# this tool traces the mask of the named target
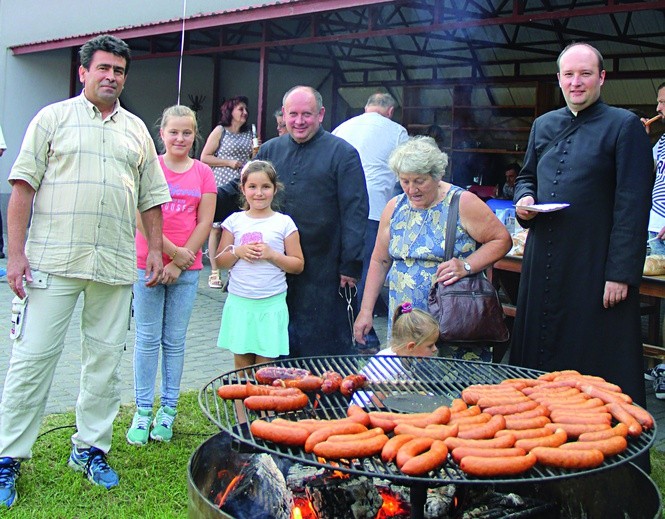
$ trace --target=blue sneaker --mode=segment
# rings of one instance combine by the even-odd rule
[[[645,371],[644,375],[644,379],[648,381],[656,381],[658,378],[665,377],[665,364],[661,363],[652,368]]]
[[[656,398],[661,400],[665,400],[665,376],[660,376],[652,382]]]
[[[4,506],[10,508],[17,499],[16,483],[16,479],[19,475],[20,471],[20,461],[14,458],[8,457],[0,458],[0,506]]]
[[[94,484],[102,486],[107,489],[111,489],[119,484],[119,478],[116,472],[107,463],[105,453],[96,447],[92,447],[89,449],[79,449],[74,445],[71,454],[69,458],[68,465],[75,470],[83,472],[86,476],[88,480]]]

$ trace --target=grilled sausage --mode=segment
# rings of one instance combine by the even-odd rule
[[[441,425],[438,427],[420,427],[406,423],[401,423],[396,425],[394,431],[395,435],[403,435],[407,434],[416,437],[425,437],[440,440],[444,440],[449,437],[455,435],[458,429],[450,425]]]
[[[604,424],[574,424],[554,422],[544,426],[554,431],[557,429],[564,429],[569,438],[577,439],[582,434],[588,432],[598,431],[611,428],[610,425]]]
[[[347,410],[347,417],[351,420],[355,422],[360,423],[367,427],[371,426],[370,425],[370,418],[368,413],[361,407],[355,404],[351,404]]]
[[[308,375],[301,378],[289,379],[277,379],[273,381],[272,386],[276,387],[297,388],[306,392],[312,392],[320,390],[324,380],[320,377],[312,375]]]
[[[511,456],[490,458],[486,457],[471,456],[467,456],[461,459],[460,467],[465,473],[479,477],[490,477],[516,475],[527,471],[535,465],[537,459],[531,452],[521,456]]]
[[[315,455],[327,459],[348,459],[368,457],[379,454],[387,442],[389,438],[384,434],[356,442],[350,441],[334,442],[326,441],[316,444],[313,451]]]
[[[253,435],[258,438],[275,443],[288,446],[303,446],[309,436],[309,432],[303,428],[291,426],[286,426],[258,419],[253,421],[250,425],[250,430]]]
[[[462,399],[460,398],[456,398],[454,399],[453,399],[450,406],[451,414],[465,410],[468,407],[466,402]]]
[[[248,382],[243,384],[228,384],[220,386],[217,391],[218,396],[225,399],[243,399],[252,396],[278,395],[283,396],[295,395],[300,393],[300,390],[293,388],[286,389],[260,385],[255,385]]]
[[[340,391],[344,396],[349,397],[356,391],[364,386],[367,380],[366,376],[359,374],[345,376],[340,385]]]
[[[383,430],[379,428],[374,428],[362,432],[354,433],[350,433],[334,434],[328,437],[325,441],[335,442],[342,441],[361,441],[381,435],[385,434]]]
[[[331,394],[339,391],[343,378],[339,373],[332,371],[326,371],[322,376],[323,381],[321,387],[322,392],[325,394]]]
[[[425,474],[440,467],[445,463],[448,452],[448,450],[443,441],[435,440],[428,450],[405,461],[400,469],[403,473],[412,476],[417,476]]]
[[[492,415],[496,414],[507,415],[511,415],[524,412],[535,409],[540,404],[533,400],[529,400],[518,403],[487,407],[483,409],[483,413],[491,414]]]
[[[428,450],[435,440],[431,438],[423,437],[416,437],[400,447],[397,453],[396,462],[398,468],[401,468],[407,460],[412,458]]]
[[[387,463],[395,460],[398,451],[402,446],[410,441],[416,437],[409,434],[399,434],[401,435],[396,435],[389,439],[384,446],[381,453],[381,460]]]
[[[604,454],[599,449],[572,450],[565,450],[560,448],[548,447],[537,447],[530,451],[534,454],[540,464],[548,466],[569,469],[590,469],[598,466],[604,462]]]
[[[645,409],[633,404],[620,403],[619,405],[623,408],[630,414],[634,417],[643,428],[648,430],[654,428],[654,420],[651,414]]]
[[[304,444],[304,448],[307,453],[312,452],[317,444],[326,441],[331,435],[346,434],[353,434],[367,431],[367,428],[361,424],[353,422],[346,422],[344,423],[337,423],[316,430],[311,433]]]
[[[642,427],[632,414],[627,411],[627,409],[618,402],[608,403],[608,409],[613,417],[619,422],[624,423],[628,426],[628,435],[632,437],[637,437],[641,435],[643,431]]]
[[[461,446],[452,450],[452,457],[455,462],[459,464],[462,458],[468,456],[491,457],[522,456],[526,455],[526,451],[522,448],[515,447],[491,449],[468,447]]]
[[[601,440],[576,442],[566,443],[560,446],[561,449],[570,450],[599,449],[605,457],[617,455],[626,450],[628,444],[626,438],[622,436],[613,436],[613,437]]]
[[[513,435],[517,440],[521,439],[534,438],[542,437],[551,435],[553,432],[545,427],[539,427],[541,428],[521,429],[503,429],[496,432],[495,437],[506,435]]]
[[[550,409],[540,404],[539,403],[536,407],[530,410],[509,415],[512,419],[521,419],[534,418],[538,416],[550,416]]]
[[[599,398],[606,403],[619,402],[624,402],[630,404],[632,403],[632,398],[626,394],[609,391],[604,390],[591,384],[584,384],[579,387],[581,391],[595,398]]]
[[[465,416],[461,417],[453,418],[449,421],[450,424],[467,425],[475,425],[485,423],[491,419],[492,415],[485,413],[481,413],[473,416]]]
[[[512,429],[530,429],[543,427],[552,420],[546,416],[538,416],[531,418],[516,418],[515,419],[513,415],[509,415],[505,417],[505,428]]]
[[[278,379],[283,380],[299,379],[311,375],[309,370],[297,368],[277,367],[263,367],[255,372],[254,377],[257,382],[261,384],[272,385],[273,382]]]
[[[567,442],[568,436],[564,429],[559,429],[548,435],[539,437],[519,439],[515,441],[515,446],[525,449],[526,451],[530,451],[537,447],[557,447]]]
[[[299,394],[285,396],[281,395],[272,395],[260,396],[256,395],[247,397],[243,401],[246,408],[255,411],[266,411],[285,412],[297,410],[304,408],[308,404],[309,400],[306,394],[301,391],[294,388]]]
[[[405,423],[422,427],[432,424],[446,424],[449,422],[451,414],[449,408],[445,406],[440,406],[430,413],[420,414],[419,412],[417,415],[411,414],[405,414],[399,415],[395,418],[393,420],[396,424]]]
[[[578,411],[579,412],[568,411],[552,411],[550,417],[552,422],[585,424],[605,424],[610,425],[612,420],[612,415],[609,413],[585,413]]]
[[[621,436],[626,437],[628,434],[628,426],[625,424],[620,422],[610,429],[606,429],[598,431],[582,433],[577,440],[581,442],[602,440],[610,438],[614,436]]]
[[[450,437],[444,440],[446,446],[450,449],[454,449],[461,446],[477,447],[482,448],[500,448],[513,447],[516,441],[514,435],[505,435],[489,439],[464,439],[457,437]]]
[[[494,415],[488,422],[479,425],[471,429],[459,432],[457,437],[464,439],[484,439],[493,438],[497,431],[506,428],[506,419],[501,415]]]

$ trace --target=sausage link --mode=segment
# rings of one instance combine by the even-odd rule
[[[582,433],[598,431],[611,428],[611,426],[606,424],[574,424],[554,422],[544,426],[554,431],[557,429],[564,429],[569,438],[577,439]]]
[[[584,384],[579,387],[581,391],[595,398],[599,398],[606,403],[619,402],[624,402],[630,404],[632,403],[632,398],[626,394],[609,391],[604,390],[592,384]]]
[[[381,453],[381,460],[387,463],[396,459],[397,453],[402,446],[410,441],[416,437],[409,434],[399,434],[401,435],[396,435],[389,439],[384,446]]]
[[[324,441],[315,445],[313,451],[315,455],[327,459],[350,459],[367,457],[377,455],[381,452],[388,440],[388,436],[384,434],[357,442],[349,441],[334,442],[328,441]]]
[[[546,466],[570,469],[590,469],[598,466],[604,462],[604,454],[599,449],[572,450],[565,450],[560,448],[550,447],[536,447],[531,451],[536,457],[539,463]]]
[[[553,432],[545,427],[538,427],[540,428],[522,429],[503,429],[496,432],[495,437],[497,437],[510,434],[514,436],[517,440],[521,439],[534,438],[542,437],[551,435]]]
[[[352,374],[352,375],[345,376],[340,385],[340,391],[344,396],[349,397],[356,391],[364,386],[367,380],[367,377],[361,374]]]
[[[339,373],[332,371],[326,371],[322,376],[323,381],[321,387],[322,392],[325,394],[331,394],[339,391],[343,378]]]
[[[520,474],[532,468],[538,459],[530,452],[523,456],[511,456],[490,458],[486,457],[470,456],[463,457],[460,463],[460,467],[465,473],[479,477],[486,477],[507,476]]]
[[[482,448],[500,448],[513,447],[516,442],[514,435],[505,435],[489,439],[465,439],[457,437],[450,437],[444,440],[447,447],[451,450],[461,446],[477,447]]]
[[[488,422],[491,419],[492,415],[485,413],[481,413],[473,416],[467,416],[451,419],[449,423],[451,424],[466,425],[476,425]]]
[[[576,442],[567,443],[560,446],[561,449],[570,450],[597,449],[601,451],[605,457],[613,456],[621,453],[627,449],[628,444],[626,438],[622,436],[613,436],[613,437],[601,440]]]
[[[312,375],[309,375],[304,377],[295,379],[277,379],[271,384],[274,387],[297,388],[305,392],[314,392],[320,390],[324,380],[320,377]]]
[[[457,437],[464,439],[486,439],[493,438],[497,431],[506,428],[506,419],[501,415],[494,415],[489,421],[471,429],[459,432]]]
[[[423,437],[416,437],[400,447],[397,453],[396,460],[397,467],[401,469],[406,461],[428,450],[435,440],[433,438]]]
[[[507,415],[511,415],[528,411],[537,408],[539,404],[533,400],[530,400],[512,404],[508,404],[497,406],[486,407],[482,412],[493,415],[496,414]]]
[[[381,435],[385,434],[383,430],[379,428],[374,428],[365,431],[356,433],[352,433],[334,434],[328,437],[325,441],[335,442],[348,441],[361,441]]]
[[[518,439],[514,442],[516,447],[524,448],[526,451],[530,451],[537,447],[557,447],[567,442],[568,436],[564,429],[559,429],[552,433],[552,434],[540,437]]]
[[[445,463],[448,453],[448,449],[443,441],[435,440],[427,451],[406,460],[400,469],[405,474],[412,476],[417,476],[425,474],[440,467]]]
[[[438,424],[432,424],[428,427],[420,427],[406,423],[399,423],[394,430],[395,435],[403,435],[407,434],[416,437],[425,437],[440,440],[444,440],[454,434],[458,429],[450,425],[440,425],[436,427],[433,426]]]
[[[612,420],[612,415],[609,413],[589,413],[561,411],[552,411],[550,418],[552,422],[585,424],[605,424],[610,425]]]
[[[370,425],[370,418],[368,413],[361,407],[355,404],[351,404],[347,410],[347,417],[352,421],[360,423],[368,428]]]
[[[273,382],[278,379],[285,380],[302,378],[311,374],[310,370],[295,368],[269,366],[261,368],[255,372],[254,377],[257,382],[261,384],[272,385]]]
[[[448,424],[451,415],[450,410],[447,406],[441,406],[430,413],[420,416],[415,416],[412,414],[397,415],[399,416],[392,420],[397,424],[402,423],[406,423],[422,427],[432,424]]]
[[[640,407],[634,404],[620,403],[619,405],[623,408],[630,414],[634,417],[643,428],[648,430],[654,428],[654,421],[653,417],[647,410]]]
[[[457,398],[452,400],[452,402],[450,406],[451,414],[465,410],[468,407],[466,402],[462,399],[461,398]]]
[[[312,452],[317,444],[327,440],[331,435],[346,434],[353,434],[367,431],[367,428],[361,424],[353,422],[348,422],[346,423],[339,423],[330,425],[330,426],[319,429],[311,433],[304,445],[305,451],[309,453]]]
[[[518,394],[512,395],[499,395],[483,396],[477,400],[477,405],[483,408],[491,407],[530,401],[530,397],[518,392]]]
[[[594,441],[606,439],[610,438],[614,436],[621,436],[626,437],[628,434],[628,426],[625,424],[620,422],[610,429],[606,429],[598,431],[592,432],[588,432],[580,434],[578,441],[583,442],[590,441]]]
[[[625,407],[621,406],[619,402],[608,403],[608,409],[613,417],[619,422],[625,423],[628,427],[628,435],[632,437],[637,437],[641,435],[643,431],[642,427],[632,414],[627,411]]]
[[[482,411],[480,407],[476,405],[472,405],[463,410],[455,412],[451,412],[451,416],[450,420],[454,420],[459,418],[478,415],[481,414]]]
[[[531,418],[519,418],[515,419],[512,415],[505,416],[505,421],[506,425],[505,428],[510,429],[530,429],[543,427],[551,421],[549,417],[545,416],[538,416]]]
[[[461,446],[463,447],[458,447],[452,450],[452,457],[455,462],[459,464],[462,458],[468,456],[491,457],[520,456],[524,456],[528,452],[521,448],[515,447],[491,449],[468,447]]]
[[[243,401],[246,408],[255,411],[266,411],[285,412],[297,410],[304,408],[308,404],[309,400],[306,394],[298,390],[301,393],[291,396],[272,395],[260,396],[255,395],[247,397]]]
[[[255,437],[278,444],[290,446],[303,446],[309,436],[309,432],[303,428],[291,426],[284,426],[280,424],[275,424],[264,420],[256,419],[250,425],[250,431]]]

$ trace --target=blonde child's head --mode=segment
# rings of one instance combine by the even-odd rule
[[[436,343],[439,338],[439,327],[437,321],[427,312],[412,307],[411,303],[406,302],[399,305],[396,309],[393,316],[392,333],[390,345],[393,352],[398,355],[407,356],[433,356],[437,349]]]

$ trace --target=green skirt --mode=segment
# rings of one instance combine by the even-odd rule
[[[288,355],[289,349],[288,329],[289,317],[286,301],[286,291],[271,297],[260,299],[252,299],[234,295],[229,293],[224,304],[218,341],[218,347],[227,349],[235,354],[254,354],[269,358],[276,358],[282,355]]]

